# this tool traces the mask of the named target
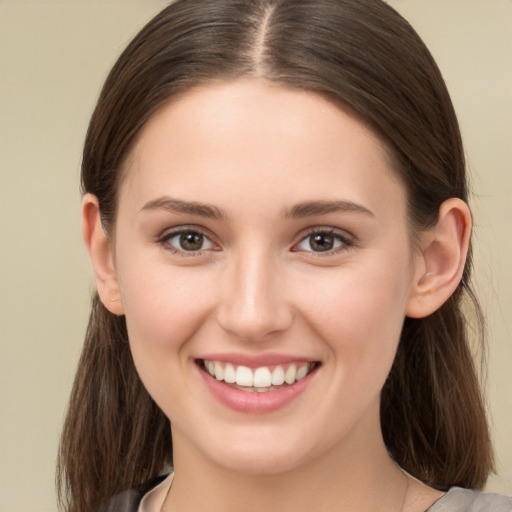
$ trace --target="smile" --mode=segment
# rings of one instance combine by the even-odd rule
[[[291,385],[303,379],[316,367],[316,363],[312,362],[302,363],[298,364],[294,363],[285,365],[267,366],[263,366],[252,369],[246,366],[216,361],[202,360],[202,366],[209,374],[217,380],[225,382],[242,391],[251,392],[265,392],[277,390],[283,387]]]

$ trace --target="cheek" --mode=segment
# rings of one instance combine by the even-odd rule
[[[310,324],[316,332],[328,345],[338,368],[342,368],[343,378],[350,379],[356,390],[361,383],[367,386],[371,383],[380,391],[390,369],[396,352],[404,319],[410,281],[407,270],[408,262],[399,258],[387,263],[380,258],[372,263],[369,261],[359,267],[347,268],[326,282],[307,287],[308,293],[304,300],[308,302]]]
[[[143,384],[156,403],[172,418],[172,413],[180,410],[179,404],[183,395],[192,396],[189,382],[181,377],[190,365],[190,341],[195,339],[201,331],[208,316],[212,301],[211,290],[205,288],[206,280],[196,272],[178,272],[167,266],[138,266],[132,258],[129,265],[122,271],[121,292],[125,313],[130,346],[135,366]],[[151,271],[140,273],[139,268],[151,268]]]
[[[180,349],[197,331],[209,313],[213,299],[212,295],[213,291],[208,285],[209,279],[198,269],[180,269],[164,264],[160,261],[148,261],[132,253],[129,261],[119,263],[118,271],[121,294],[133,356],[138,367],[143,364],[155,367],[166,364],[170,365],[178,363],[177,356],[181,355]]]

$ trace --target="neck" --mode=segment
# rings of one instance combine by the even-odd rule
[[[364,443],[348,443],[345,447],[341,446],[313,459],[293,470],[262,474],[249,474],[232,470],[209,460],[202,459],[178,432],[173,435],[175,462],[175,479],[163,508],[164,512],[175,512],[181,510],[196,512],[207,510],[211,512],[254,512],[269,509],[277,509],[281,512],[308,512],[315,510],[343,512],[366,511],[398,512],[402,510],[407,489],[407,478],[390,458],[380,435],[370,443],[367,437]]]

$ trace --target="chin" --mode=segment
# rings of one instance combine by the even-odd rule
[[[274,475],[288,472],[304,465],[311,457],[312,450],[306,451],[303,444],[298,444],[298,439],[287,438],[289,442],[284,443],[282,436],[272,439],[267,439],[263,436],[255,434],[252,439],[236,440],[232,436],[228,444],[225,439],[218,441],[217,450],[213,451],[215,443],[209,446],[209,456],[212,461],[226,470],[249,475]]]
[[[302,464],[296,457],[282,454],[277,454],[264,450],[258,449],[255,450],[225,454],[226,456],[219,464],[228,470],[253,476],[270,476],[285,473],[291,471]]]

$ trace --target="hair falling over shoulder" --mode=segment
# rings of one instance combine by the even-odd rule
[[[124,166],[137,135],[151,116],[175,94],[212,80],[230,80],[246,76],[262,78],[289,87],[314,91],[356,115],[379,135],[391,152],[397,173],[407,189],[411,231],[427,228],[435,224],[441,203],[451,197],[469,200],[463,148],[454,110],[439,69],[421,39],[400,15],[380,0],[175,0],[144,27],[121,55],[106,80],[87,132],[82,163],[82,189],[98,198],[103,226],[108,236],[114,235],[117,195]],[[423,319],[406,318],[396,359],[382,393],[381,422],[386,446],[398,464],[417,478],[442,490],[454,485],[481,488],[494,464],[482,393],[469,342],[462,304],[473,304],[476,321],[482,327],[481,313],[470,287],[471,258],[468,259],[462,281],[454,295],[435,313]],[[162,472],[172,461],[171,425],[141,384],[131,356],[124,316],[111,315],[95,294],[84,346],[70,400],[61,442],[57,475],[61,505],[66,512],[92,512],[117,492],[139,485]]]
[[[172,450],[169,421],[153,401],[138,378],[129,349],[124,318],[112,315],[103,305],[96,294],[93,299],[90,317],[84,345],[71,395],[60,446],[58,476],[58,485],[63,509],[72,512],[77,511],[96,510],[106,499],[125,489],[137,486],[161,472],[163,467],[170,462]]]

